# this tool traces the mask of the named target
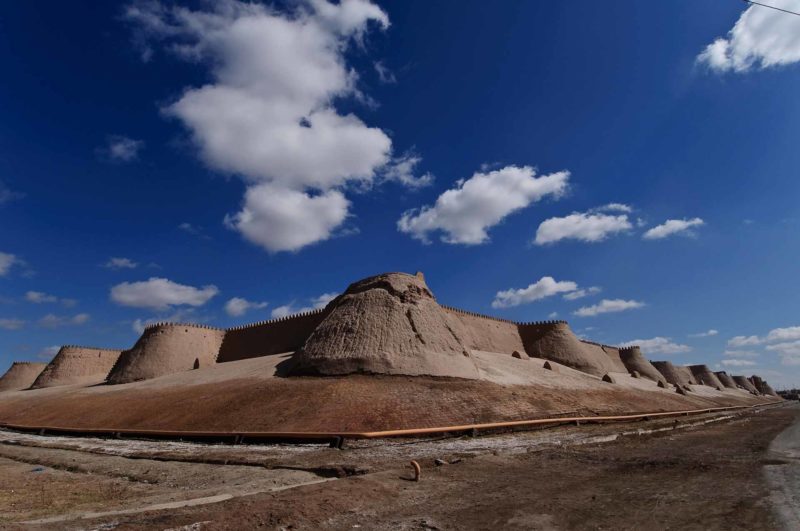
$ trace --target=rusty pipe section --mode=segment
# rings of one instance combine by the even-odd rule
[[[178,439],[195,440],[229,440],[237,444],[246,440],[297,442],[323,441],[337,441],[339,447],[343,439],[378,439],[383,438],[423,436],[441,434],[476,433],[480,431],[498,430],[552,425],[639,421],[659,418],[685,416],[736,410],[750,409],[773,404],[769,403],[749,406],[734,406],[662,412],[655,412],[608,416],[583,416],[543,418],[526,420],[421,428],[360,432],[319,432],[273,431],[268,432],[242,431],[235,432],[127,429],[62,427],[58,426],[39,426],[4,423],[0,422],[0,428],[18,431],[45,434],[81,435],[174,440]]]

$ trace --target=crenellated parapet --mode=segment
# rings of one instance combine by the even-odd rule
[[[260,327],[293,320],[322,314],[325,310],[325,307],[303,312],[301,312],[285,316],[232,327],[226,329],[227,332],[243,330],[256,327]]]
[[[187,327],[210,330],[224,331],[224,329],[200,323],[195,323],[173,322],[163,321],[165,322],[158,322],[149,324],[145,326],[143,330],[146,331],[153,329],[159,328],[176,327]]]
[[[500,322],[511,324],[518,324],[513,321],[506,319],[487,315],[469,311],[461,309],[446,305],[439,304],[441,308],[442,308],[446,311],[476,318],[485,319]]]

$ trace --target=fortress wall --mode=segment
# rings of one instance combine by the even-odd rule
[[[33,389],[66,385],[81,384],[85,385],[103,382],[121,354],[122,350],[117,350],[69,345],[62,347],[53,359],[38,376],[31,387]]]
[[[0,392],[28,389],[47,365],[46,363],[30,362],[13,362],[11,366],[7,371],[0,379]]]
[[[732,376],[735,383],[739,386],[752,393],[758,393],[757,389],[747,377],[739,375]]]
[[[609,372],[618,372],[617,368],[610,357],[600,348],[590,348],[577,338],[565,321],[542,321],[544,322],[519,323],[519,331],[525,350],[530,356],[550,360],[593,375],[601,376]]]
[[[315,311],[257,323],[240,327],[228,329],[222,342],[216,361],[220,363],[288,352],[293,352],[301,348],[316,327],[320,324],[327,314],[324,308]]]
[[[724,387],[729,388],[737,388],[737,385],[733,378],[724,371],[719,371],[714,373],[723,385]]]
[[[661,374],[665,378],[668,383],[682,387],[686,385],[697,383],[690,370],[686,367],[673,365],[670,361],[653,361],[652,364]]]
[[[698,365],[693,365],[687,366],[700,384],[716,388],[722,389],[724,386],[712,371],[705,365],[700,364]]]
[[[756,375],[750,376],[750,381],[759,393],[766,395],[777,396],[777,394],[766,381],[765,381],[760,377]]]
[[[623,362],[620,356],[620,348],[606,345],[587,340],[581,339],[581,343],[583,343],[583,348],[597,356],[605,356],[608,358],[612,368],[610,372],[628,373],[628,371]]]
[[[482,315],[443,305],[439,305],[444,309],[448,321],[454,329],[459,328],[461,337],[468,349],[502,353],[510,353],[524,350],[517,324],[511,321]]]
[[[622,361],[629,372],[637,371],[641,376],[657,382],[661,381],[666,382],[664,377],[651,362],[646,359],[638,346],[620,348],[619,351]]]
[[[108,384],[119,384],[148,379],[168,374],[185,371],[214,364],[225,334],[224,330],[196,324],[160,323],[147,327],[133,348],[122,352],[108,375]]]

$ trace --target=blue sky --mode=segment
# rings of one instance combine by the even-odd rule
[[[382,271],[423,271],[440,302],[517,321],[565,318],[580,335],[608,343],[640,342],[651,359],[706,363],[736,373],[760,373],[778,387],[800,383],[800,300],[797,285],[799,197],[800,71],[800,18],[736,1],[608,2],[432,2],[313,1],[268,4],[135,2],[7,3],[0,6],[0,61],[4,66],[0,107],[0,371],[13,360],[46,358],[57,344],[129,347],[149,320],[174,319],[229,326],[318,306],[359,278]],[[800,0],[771,0],[772,5],[800,9]]]

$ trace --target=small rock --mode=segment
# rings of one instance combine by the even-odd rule
[[[605,374],[602,378],[602,381],[613,384],[616,383],[613,378],[609,374]]]
[[[437,466],[441,466],[447,464],[444,460],[438,458],[434,460],[435,465]]]
[[[547,370],[556,371],[555,367],[548,361],[545,361],[543,367],[543,368]]]
[[[512,357],[519,359],[527,358],[529,356],[525,355],[523,358],[523,356],[520,352],[515,350],[512,354]]]

